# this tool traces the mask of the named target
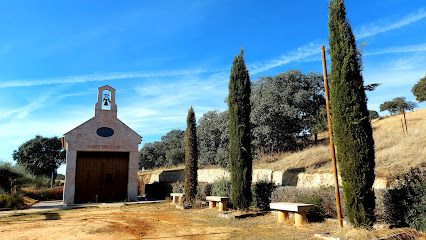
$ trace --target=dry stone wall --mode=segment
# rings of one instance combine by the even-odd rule
[[[275,171],[268,169],[254,169],[252,177],[254,183],[261,181],[265,181],[272,182],[280,186],[294,186],[307,188],[318,187],[334,186],[334,176],[330,173],[322,173],[312,174],[282,171]],[[139,184],[151,184],[155,182],[159,182],[170,183],[179,181],[180,182],[184,182],[184,169],[179,170],[167,170],[157,173],[149,173],[139,172],[139,179],[150,179],[143,181],[139,180]],[[221,179],[230,179],[230,171],[220,168],[215,168],[211,169],[198,169],[198,182],[213,183]],[[380,189],[389,187],[387,180],[383,178],[376,178],[373,188]],[[144,175],[149,175],[149,177],[141,177]],[[341,180],[339,176],[339,182],[341,186]]]
[[[220,168],[216,168],[214,169],[200,169],[197,171],[198,177],[198,182],[211,183],[213,183],[219,180],[224,179],[230,179],[230,172],[224,169]]]

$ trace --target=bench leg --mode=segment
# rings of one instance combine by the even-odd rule
[[[222,201],[220,202],[219,203],[219,211],[222,212],[227,210],[227,202],[226,201]]]
[[[181,204],[183,204],[184,197],[179,197],[179,204],[183,205]]]
[[[176,196],[173,196],[172,199],[172,204],[177,204],[178,201]]]
[[[306,216],[306,211],[301,211],[299,212],[294,212],[295,220],[295,225],[300,226],[306,224],[307,221]]]
[[[288,214],[288,212],[284,210],[278,210],[278,222],[282,223],[289,219]]]
[[[212,209],[216,207],[216,202],[214,201],[209,201],[209,208]]]

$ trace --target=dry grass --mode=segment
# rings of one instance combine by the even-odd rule
[[[144,174],[151,174],[160,173],[164,171],[182,170],[184,169],[184,165],[182,163],[181,165],[169,167],[157,168],[155,168],[143,171]]]
[[[26,206],[28,206],[28,207],[33,205],[39,202],[39,201],[26,196],[25,197],[24,195],[23,200]]]
[[[426,109],[422,109],[415,111],[406,113],[407,124],[408,128],[408,134],[403,133],[401,125],[402,114],[373,120],[372,125],[374,131],[373,135],[375,142],[376,166],[375,171],[377,176],[384,177],[401,173],[408,170],[412,167],[422,166],[426,166]],[[314,146],[299,152],[289,153],[283,153],[279,155],[265,157],[254,164],[254,168],[264,168],[276,170],[288,170],[302,168],[309,173],[317,173],[332,172],[331,161],[330,148],[328,144]],[[319,137],[324,140],[328,137],[328,133],[322,133]]]
[[[386,229],[372,230],[368,230],[364,228],[354,228],[350,226],[346,226],[340,229],[337,229],[331,232],[331,235],[339,237],[342,239],[355,239],[360,240],[383,239],[387,239],[391,240],[406,239],[408,240],[413,239],[417,239],[419,240],[426,239],[426,235],[413,229],[407,228]]]
[[[280,170],[287,171],[287,170],[304,168],[307,171],[320,168],[323,164],[327,165],[331,162],[330,153],[330,149],[329,145],[319,145],[317,146],[313,146],[298,152],[293,152],[277,154],[272,156],[263,157],[260,161],[254,162],[254,168],[257,169],[266,168],[264,169]],[[328,170],[325,171],[328,172]]]

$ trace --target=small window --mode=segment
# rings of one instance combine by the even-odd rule
[[[107,184],[112,184],[113,182],[113,175],[111,174],[106,174],[106,181],[105,179],[106,183]]]

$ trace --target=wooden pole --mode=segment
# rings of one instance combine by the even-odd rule
[[[405,135],[404,126],[402,118],[401,119],[401,124],[404,135]]]
[[[322,54],[323,70],[325,92],[326,100],[327,116],[329,132],[330,144],[331,153],[332,159],[333,171],[335,179],[335,195],[336,199],[337,215],[340,229],[343,225],[341,217],[341,211],[340,200],[339,189],[338,178],[336,161],[335,156],[335,151],[333,142],[332,137],[331,118],[330,116],[329,95],[328,90],[327,73],[326,62],[324,46],[322,46],[321,49]]]
[[[405,124],[405,130],[407,131],[405,131],[408,136],[407,122],[406,121],[405,110],[403,109],[404,120]]]

